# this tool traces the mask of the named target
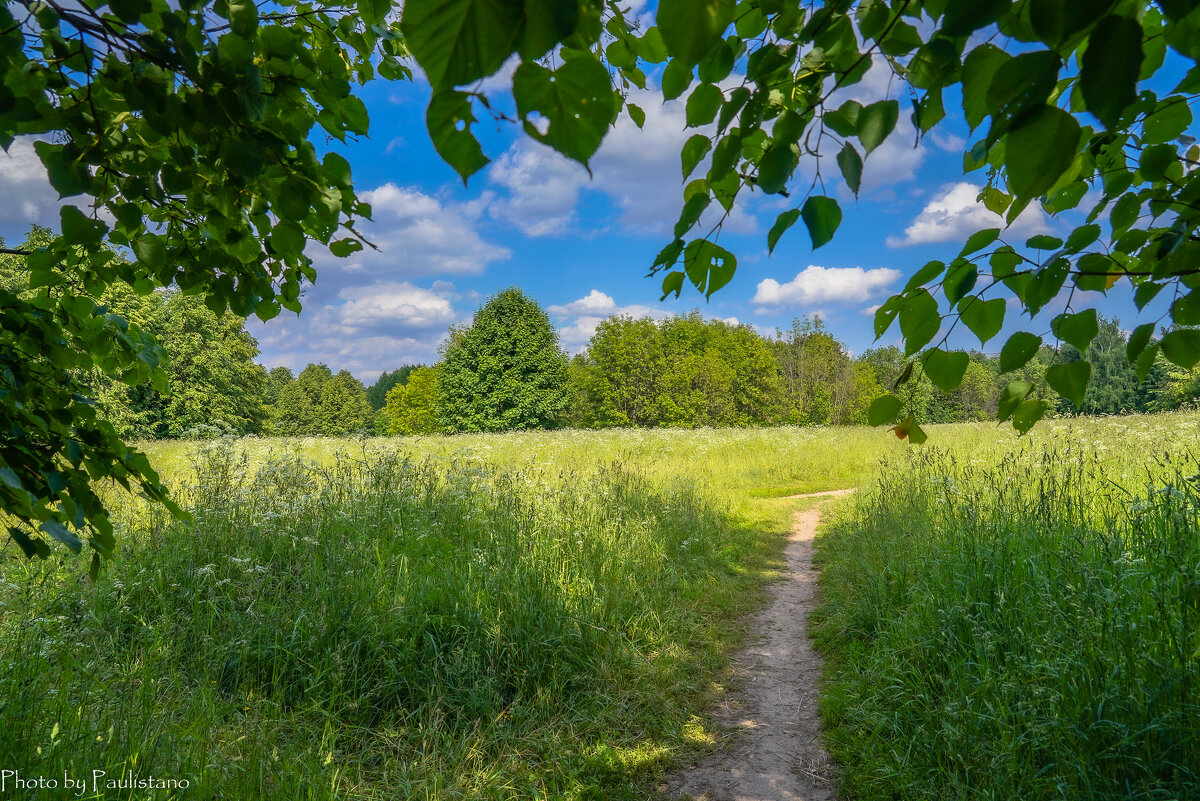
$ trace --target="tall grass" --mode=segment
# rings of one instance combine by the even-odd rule
[[[294,453],[262,458],[253,469],[245,452],[220,443],[201,451],[181,495],[195,520],[183,525],[148,516],[125,533],[123,554],[93,588],[74,580],[82,565],[10,562],[0,592],[0,766],[18,766],[26,777],[83,773],[188,778],[188,798],[640,798],[673,751],[707,736],[697,721],[709,686],[734,636],[728,623],[753,603],[769,538],[732,520],[725,505],[684,480],[662,488],[621,462],[547,481],[544,474],[393,455],[337,456],[319,464]],[[147,797],[143,791],[102,790],[91,797]]]
[[[855,799],[1179,799],[1200,797],[1200,481],[1195,459],[1167,429],[1159,440],[1092,441],[1077,428],[1013,449],[993,463],[934,449],[911,453],[887,466],[874,484],[829,527],[821,541],[822,607],[814,619],[817,640],[828,656],[823,707],[833,753],[845,765],[844,790]]]

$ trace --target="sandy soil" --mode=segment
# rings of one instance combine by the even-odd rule
[[[664,792],[671,799],[694,797],[706,801],[835,801],[834,764],[819,743],[820,725],[817,709],[817,689],[822,661],[808,640],[807,619],[814,606],[817,574],[812,565],[813,540],[821,515],[819,507],[795,513],[795,524],[785,551],[784,577],[771,587],[771,603],[752,620],[753,643],[735,657],[735,671],[741,687],[716,714],[720,723],[738,730],[738,736],[730,745],[709,755],[703,762],[684,771],[667,784]],[[847,494],[850,489],[789,497],[798,498],[828,497]]]

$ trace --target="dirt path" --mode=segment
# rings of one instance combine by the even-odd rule
[[[717,712],[719,721],[740,731],[738,739],[729,746],[708,756],[701,764],[686,770],[667,786],[667,796],[671,799],[692,797],[709,801],[833,801],[835,797],[831,759],[819,743],[820,725],[817,709],[817,688],[822,660],[808,641],[807,618],[815,606],[816,573],[812,564],[813,540],[821,515],[819,507],[795,513],[795,526],[786,546],[784,578],[771,587],[772,601],[752,622],[755,641],[736,656],[735,669],[744,687]],[[791,496],[795,498],[831,497],[847,494],[853,489]]]

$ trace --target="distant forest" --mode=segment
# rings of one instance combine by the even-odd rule
[[[472,325],[452,328],[436,365],[398,365],[367,387],[345,370],[312,363],[296,374],[284,366],[268,370],[255,361],[260,352],[240,317],[213,314],[196,296],[163,290],[143,296],[114,292],[103,300],[110,309],[156,337],[164,350],[169,379],[166,393],[145,386],[134,389],[97,374],[90,379],[95,396],[120,434],[134,439],[245,434],[293,436],[402,435],[539,428],[666,427],[865,424],[869,402],[892,386],[909,361],[899,349],[888,345],[852,355],[818,317],[796,319],[790,329],[765,338],[749,326],[704,319],[698,311],[661,320],[614,317],[602,322],[583,352],[568,358],[543,308],[518,289],[508,289],[477,310]],[[1117,319],[1104,319],[1087,355],[1094,367],[1084,406],[1077,408],[1044,387],[1040,391],[1058,414],[1112,414],[1176,409],[1200,396],[1200,368],[1187,371],[1161,361],[1140,384],[1125,355],[1126,335]],[[995,416],[1000,391],[1009,381],[1036,376],[1056,354],[1046,346],[1021,374],[1000,374],[997,356],[974,352],[960,388],[946,395],[917,370],[899,391],[919,420],[931,422],[980,421]],[[1074,361],[1081,355],[1066,345],[1057,358]]]

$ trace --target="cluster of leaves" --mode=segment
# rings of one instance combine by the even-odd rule
[[[309,136],[315,126],[338,140],[367,133],[368,112],[351,87],[374,77],[408,78],[399,26],[384,20],[392,5],[374,0],[332,7],[283,1],[262,10],[247,1],[90,0],[77,4],[46,0],[26,0],[0,7],[0,146],[7,148],[17,136],[36,137],[34,145],[53,186],[63,198],[79,198],[61,209],[60,234],[29,248],[6,251],[23,257],[28,293],[1,294],[0,460],[4,467],[0,503],[6,512],[78,550],[85,528],[99,554],[112,549],[111,526],[89,482],[110,477],[161,499],[164,491],[144,457],[127,447],[96,411],[78,376],[97,371],[133,387],[146,381],[166,390],[159,349],[140,329],[113,312],[100,300],[116,285],[144,295],[164,286],[201,296],[211,310],[270,319],[282,309],[299,310],[302,284],[316,276],[304,249],[311,238],[344,255],[364,246],[352,223],[371,211],[353,195],[349,163],[334,152],[319,158]],[[46,554],[46,544],[17,525],[12,535],[28,553]],[[133,260],[116,258],[116,249],[133,253]]]

